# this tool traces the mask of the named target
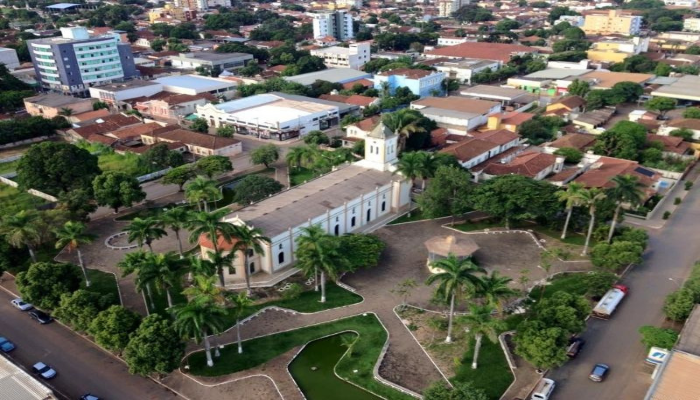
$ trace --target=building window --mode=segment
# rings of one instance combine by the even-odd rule
[[[251,274],[255,272],[255,263],[253,262],[251,262],[249,268],[249,273],[251,273]]]
[[[228,274],[231,275],[235,275],[236,273],[236,271],[235,267],[231,266],[229,266],[228,269]]]
[[[285,257],[284,252],[279,252],[278,257],[278,264],[283,264],[285,261]]]
[[[370,222],[371,218],[371,209],[368,209],[367,212],[367,222]]]
[[[386,203],[384,200],[381,204],[381,210],[383,213],[386,209]]]
[[[248,257],[252,257],[254,255],[254,251],[252,249],[248,249],[247,252]]]
[[[355,227],[356,223],[356,217],[352,217],[351,220],[351,227]]]
[[[339,225],[335,225],[334,232],[335,236],[339,236]]]
[[[281,250],[283,247],[283,245],[281,244],[279,244],[278,248]]]

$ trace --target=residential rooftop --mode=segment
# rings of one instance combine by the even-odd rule
[[[632,82],[642,84],[647,82],[655,77],[655,75],[651,74],[620,72],[592,71],[578,77],[581,79],[593,83],[592,87],[597,88],[612,88],[616,83],[625,82]]]
[[[159,85],[159,83],[157,82],[138,79],[129,80],[129,81],[107,84],[94,87],[97,89],[113,92],[117,92],[138,88]]]
[[[426,52],[430,56],[443,56],[457,58],[466,58],[495,60],[500,61],[505,63],[509,61],[512,55],[533,53],[537,53],[537,49],[521,45],[513,44],[492,43],[480,42],[468,42],[452,46],[445,47]]]
[[[673,83],[661,87],[651,92],[651,96],[668,97],[677,99],[697,101],[700,100],[700,91],[697,89],[700,88],[700,76],[690,75],[685,75],[677,80]]]
[[[319,80],[327,81],[333,83],[346,83],[362,79],[363,78],[371,78],[371,74],[353,69],[349,68],[330,68],[324,70],[303,74],[283,78],[286,80],[304,85],[310,85]]]
[[[475,99],[465,97],[449,96],[447,97],[429,97],[419,100],[414,101],[410,104],[422,107],[430,107],[438,109],[449,110],[459,112],[477,114],[484,114],[489,112],[493,107],[498,105],[499,103],[491,101]]]
[[[522,96],[529,95],[529,92],[522,90],[513,88],[487,85],[476,85],[460,92],[461,95],[471,97],[487,97],[501,100],[510,101]]]
[[[49,107],[59,108],[60,107],[69,106],[73,104],[85,101],[91,101],[91,99],[82,99],[71,96],[64,95],[56,93],[47,93],[35,96],[29,97],[24,99],[25,102],[39,105]]]

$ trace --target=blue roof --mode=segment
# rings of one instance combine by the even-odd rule
[[[66,9],[80,6],[80,4],[70,3],[59,3],[57,4],[46,6],[46,8],[53,9]]]

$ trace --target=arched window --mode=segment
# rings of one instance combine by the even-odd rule
[[[249,267],[249,271],[250,273],[254,273],[255,271],[255,263],[253,262],[251,262]]]
[[[335,236],[339,236],[339,225],[335,225],[334,232]]]
[[[371,219],[371,209],[368,209],[367,212],[367,221],[368,223]]]
[[[278,264],[283,264],[285,261],[285,255],[283,251],[278,253]]]
[[[356,223],[356,217],[353,216],[351,219],[351,227],[355,227]]]
[[[386,201],[383,201],[381,204],[381,210],[383,213],[386,209]]]

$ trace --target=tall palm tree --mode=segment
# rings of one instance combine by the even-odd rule
[[[572,182],[568,184],[566,191],[557,191],[556,194],[560,202],[564,202],[566,205],[567,215],[561,237],[561,239],[565,239],[566,237],[568,227],[572,213],[574,208],[580,206],[581,204],[580,194],[584,187],[581,183]]]
[[[587,255],[589,245],[595,223],[595,215],[598,203],[607,197],[599,188],[591,188],[586,190],[582,190],[580,194],[581,205],[588,207],[590,218],[589,226],[586,239],[582,253],[583,256]]]
[[[309,275],[311,271],[320,271],[321,301],[322,303],[326,301],[326,292],[325,288],[326,278],[326,274],[331,280],[335,281],[338,276],[338,272],[347,266],[347,260],[344,256],[340,254],[338,243],[334,236],[327,234],[319,225],[302,228],[302,235],[298,237],[296,256],[298,266]]]
[[[499,332],[506,329],[506,323],[502,320],[496,319],[492,317],[493,308],[489,305],[482,306],[478,305],[471,305],[469,314],[462,317],[462,322],[468,327],[469,333],[475,340],[475,344],[472,365],[472,369],[477,369],[477,364],[483,337],[486,336],[491,342],[496,343]]]
[[[502,314],[503,310],[503,300],[513,295],[517,292],[508,286],[512,281],[511,277],[501,276],[498,271],[492,271],[491,275],[483,276],[481,284],[478,288],[477,294],[485,298],[487,302],[487,304],[496,309],[499,314]]]
[[[10,245],[16,248],[21,248],[25,245],[29,252],[32,262],[37,262],[35,251],[37,245],[41,240],[41,234],[39,230],[39,215],[35,212],[29,212],[24,210],[15,214],[4,217],[0,231]]]
[[[179,333],[184,337],[192,337],[197,345],[203,340],[206,357],[207,366],[211,367],[214,365],[211,353],[211,348],[208,335],[219,333],[222,329],[226,312],[224,307],[205,298],[198,298],[184,304],[173,307],[175,318],[175,326]]]
[[[205,211],[209,211],[209,202],[216,201],[222,198],[222,194],[215,181],[206,178],[202,176],[198,176],[185,186],[185,198],[191,203],[196,203],[200,212],[204,208]]]
[[[82,223],[78,222],[68,221],[60,228],[54,231],[57,237],[56,248],[59,249],[66,247],[68,251],[77,250],[78,260],[86,281],[86,287],[90,287],[90,282],[85,265],[83,260],[82,253],[79,246],[82,244],[89,244],[95,239],[94,235],[85,232],[86,226]]]
[[[308,166],[315,163],[317,160],[319,155],[317,149],[313,147],[309,146],[295,146],[290,149],[287,154],[285,158],[288,166],[297,168],[297,169],[303,166]]]
[[[176,288],[181,286],[181,282],[185,271],[185,265],[184,260],[180,258],[176,253],[172,252],[157,254],[149,254],[145,262],[152,265],[145,266],[145,270],[150,272],[152,269],[155,274],[152,280],[158,291],[165,291],[169,308],[173,308],[171,289]]]
[[[326,233],[318,224],[313,226],[302,228],[302,235],[298,236],[296,240],[298,249],[304,247],[314,248],[320,239],[326,235]],[[319,292],[318,266],[307,258],[303,260],[297,260],[296,267],[300,269],[306,278],[314,277],[314,290]]]
[[[254,303],[243,291],[234,296],[230,296],[229,299],[233,308],[233,313],[236,319],[238,354],[242,354],[243,351],[240,333],[240,319],[241,317],[247,309],[249,307]]]
[[[430,264],[434,268],[440,269],[442,271],[432,275],[427,279],[426,284],[430,285],[435,282],[439,282],[437,290],[437,294],[445,300],[449,300],[450,304],[448,330],[446,341],[449,344],[452,340],[452,329],[455,301],[457,296],[468,294],[474,295],[482,283],[482,278],[477,274],[482,274],[486,272],[483,268],[474,263],[471,258],[459,259],[451,253],[446,258],[434,261]]]
[[[407,139],[411,134],[426,131],[418,123],[421,118],[421,114],[417,110],[403,109],[393,113],[385,114],[382,119],[383,123],[397,135],[399,136],[399,150],[402,151],[405,149]]]
[[[135,281],[137,291],[139,291],[142,295],[144,303],[149,311],[154,305],[152,298],[151,285],[156,275],[153,268],[149,268],[149,264],[147,262],[149,254],[141,250],[131,253],[127,253],[121,261],[117,263],[117,267],[122,271],[122,276],[125,277],[133,273],[137,273],[137,277]],[[147,301],[146,294],[148,294],[148,299]]]
[[[204,259],[200,257],[191,256],[188,258],[189,268],[189,273],[195,276],[200,276],[211,277],[217,273],[216,265],[212,261]]]
[[[225,294],[223,290],[216,285],[216,277],[212,276],[208,276],[196,275],[193,285],[183,290],[183,294],[191,300],[199,298],[203,298],[208,299],[218,304],[224,304],[225,300]]]
[[[644,196],[643,185],[636,176],[627,174],[615,176],[612,180],[615,184],[615,186],[607,190],[606,193],[607,197],[616,202],[616,207],[608,235],[607,242],[610,243],[615,230],[620,211],[624,203],[634,206],[640,204]]]
[[[440,166],[441,160],[439,157],[435,157],[434,155],[424,151],[418,153],[422,155],[419,160],[420,160],[420,164],[419,169],[422,182],[421,190],[425,190],[426,182],[429,179],[433,177],[438,167]]]
[[[184,229],[188,226],[190,217],[190,211],[183,207],[174,207],[164,212],[160,217],[163,224],[171,229],[175,234],[178,245],[178,251],[181,258],[183,257],[183,248],[180,236],[180,231]]]
[[[408,179],[410,179],[414,188],[416,179],[423,177],[423,167],[425,155],[420,152],[407,152],[402,154],[397,164],[395,173],[399,173]]]
[[[128,234],[128,242],[136,242],[141,250],[144,244],[148,246],[149,250],[153,252],[152,244],[153,240],[159,239],[168,234],[162,227],[163,223],[154,217],[149,217],[144,219],[137,217],[124,229]]]
[[[381,91],[381,97],[388,97],[390,94],[390,85],[388,81],[384,81],[380,83]]]
[[[210,213],[206,212],[202,212],[194,213],[191,218],[189,224],[191,232],[189,239],[191,243],[196,243],[201,235],[205,237],[214,245],[214,255],[220,255],[219,242],[219,237],[225,242],[230,243],[234,235],[237,231],[236,227],[232,224],[223,220],[229,211],[225,209],[221,209]],[[220,281],[221,286],[225,288],[225,283],[222,264],[216,266]]]
[[[271,239],[263,235],[263,231],[258,228],[251,228],[245,225],[240,226],[235,226],[235,237],[236,241],[233,252],[240,251],[244,254],[244,275],[246,283],[247,295],[251,294],[249,262],[249,252],[256,253],[262,256],[265,254],[263,243],[270,243]]]

